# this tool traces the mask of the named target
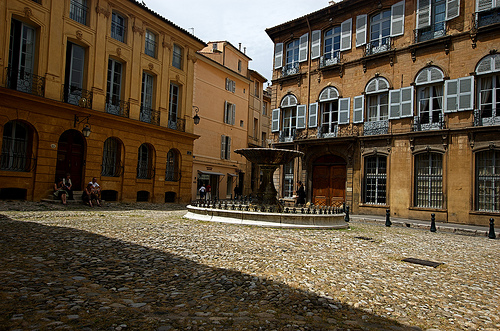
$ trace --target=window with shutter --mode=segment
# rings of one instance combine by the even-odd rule
[[[418,0],[417,7],[417,42],[420,42],[444,36],[446,33],[446,21],[450,20],[459,16],[460,0]]]
[[[396,89],[398,90],[393,90],[389,91],[389,119],[399,119],[401,115],[401,93],[400,89]]]
[[[305,126],[306,116],[306,112],[307,106],[305,105],[298,105],[297,108],[297,124],[296,128],[299,129],[303,129],[307,126]]]
[[[446,0],[446,20],[450,20],[459,16],[460,2],[459,0]]]
[[[349,124],[350,114],[350,98],[343,98],[339,99],[339,124]]]
[[[360,15],[356,17],[356,47],[359,47],[366,44],[367,34],[367,15]]]
[[[324,138],[331,137],[335,137],[337,132],[337,125],[339,122],[339,100],[337,99],[330,100],[325,102],[321,102],[321,125],[318,136]]]
[[[364,95],[359,95],[361,96],[355,96],[353,102],[353,123],[362,123],[364,120]]]
[[[277,109],[273,109],[272,112],[272,132],[277,132],[280,130],[279,126],[280,114],[280,110],[278,107]]]
[[[308,33],[302,35],[299,40],[299,62],[303,62],[307,60],[308,54]]]
[[[405,2],[404,0],[394,4],[391,8],[391,30],[390,35],[394,37],[395,36],[403,35],[404,33],[404,29],[405,7]]]
[[[277,43],[275,46],[274,68],[274,69],[278,69],[282,67],[283,63],[283,43]]]
[[[337,26],[325,31],[324,38],[324,44],[323,55],[320,61],[320,66],[323,67],[336,64],[339,62],[341,43],[341,27]]]
[[[312,31],[312,33],[311,40],[312,38],[311,45],[311,59],[315,59],[321,56],[321,30],[314,30],[316,31]]]
[[[223,135],[221,137],[221,159],[225,159],[226,157],[226,137],[227,136]]]
[[[411,87],[401,88],[401,116],[402,118],[407,117],[411,117],[413,114],[414,86],[409,86]]]
[[[350,50],[351,48],[352,25],[352,19],[348,19],[341,24],[341,36],[340,49],[341,51]]]
[[[308,124],[309,128],[312,128],[317,127],[317,123],[318,107],[318,103],[314,103],[309,105],[309,115]]]
[[[474,79],[473,75],[468,77],[464,77],[453,80],[449,80],[445,82],[445,112],[453,112],[458,111],[473,110],[473,101]]]

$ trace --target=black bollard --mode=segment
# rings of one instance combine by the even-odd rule
[[[386,227],[390,227],[392,224],[392,222],[390,220],[390,209],[386,209],[386,218],[385,225]]]
[[[435,223],[435,214],[433,213],[431,213],[431,223],[430,230],[431,232],[435,232],[437,231]]]
[[[350,221],[349,210],[349,206],[347,205],[346,204],[344,208],[345,210],[345,219],[344,217],[345,222],[349,222]]]
[[[493,239],[497,238],[496,237],[494,226],[494,219],[492,218],[490,218],[490,225],[489,229],[488,238]]]

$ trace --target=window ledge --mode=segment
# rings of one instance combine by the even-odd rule
[[[443,212],[443,213],[447,212],[447,209],[430,208],[420,207],[409,207],[409,210],[420,211],[438,212]]]
[[[373,208],[390,209],[390,205],[380,204],[374,204],[364,203],[360,203],[359,206],[361,208]]]
[[[492,216],[499,216],[500,218],[500,211],[482,211],[472,210],[474,211],[469,211],[469,215],[475,215]]]

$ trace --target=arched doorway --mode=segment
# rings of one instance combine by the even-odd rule
[[[317,158],[313,163],[312,201],[315,205],[328,206],[341,205],[345,200],[346,184],[347,172],[345,160],[338,156],[332,155],[328,155]]]
[[[56,178],[60,178],[65,177],[66,173],[70,173],[74,191],[82,190],[82,178],[85,149],[85,143],[83,135],[78,130],[67,130],[59,137],[56,170]]]

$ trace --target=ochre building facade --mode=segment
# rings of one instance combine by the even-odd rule
[[[81,190],[95,176],[103,189],[103,199],[117,201],[190,202],[193,142],[197,137],[193,132],[192,98],[195,54],[206,44],[140,3],[132,0],[109,1],[105,0],[5,0],[0,6],[1,27],[0,32],[0,90],[0,136],[2,148],[0,174],[0,194],[2,198],[18,198],[38,201],[51,195],[55,180],[70,172],[75,190]]]
[[[282,198],[292,198],[298,179],[305,183],[309,202],[319,205],[336,205],[346,203],[354,214],[384,214],[389,210],[392,216],[429,220],[434,213],[437,221],[483,225],[500,214],[500,57],[498,53],[500,18],[499,4],[493,1],[471,0],[450,1],[440,0],[373,1],[345,0],[291,21],[265,30],[275,44],[272,103],[272,127],[275,147],[302,150],[306,157],[284,167],[275,175]]]

